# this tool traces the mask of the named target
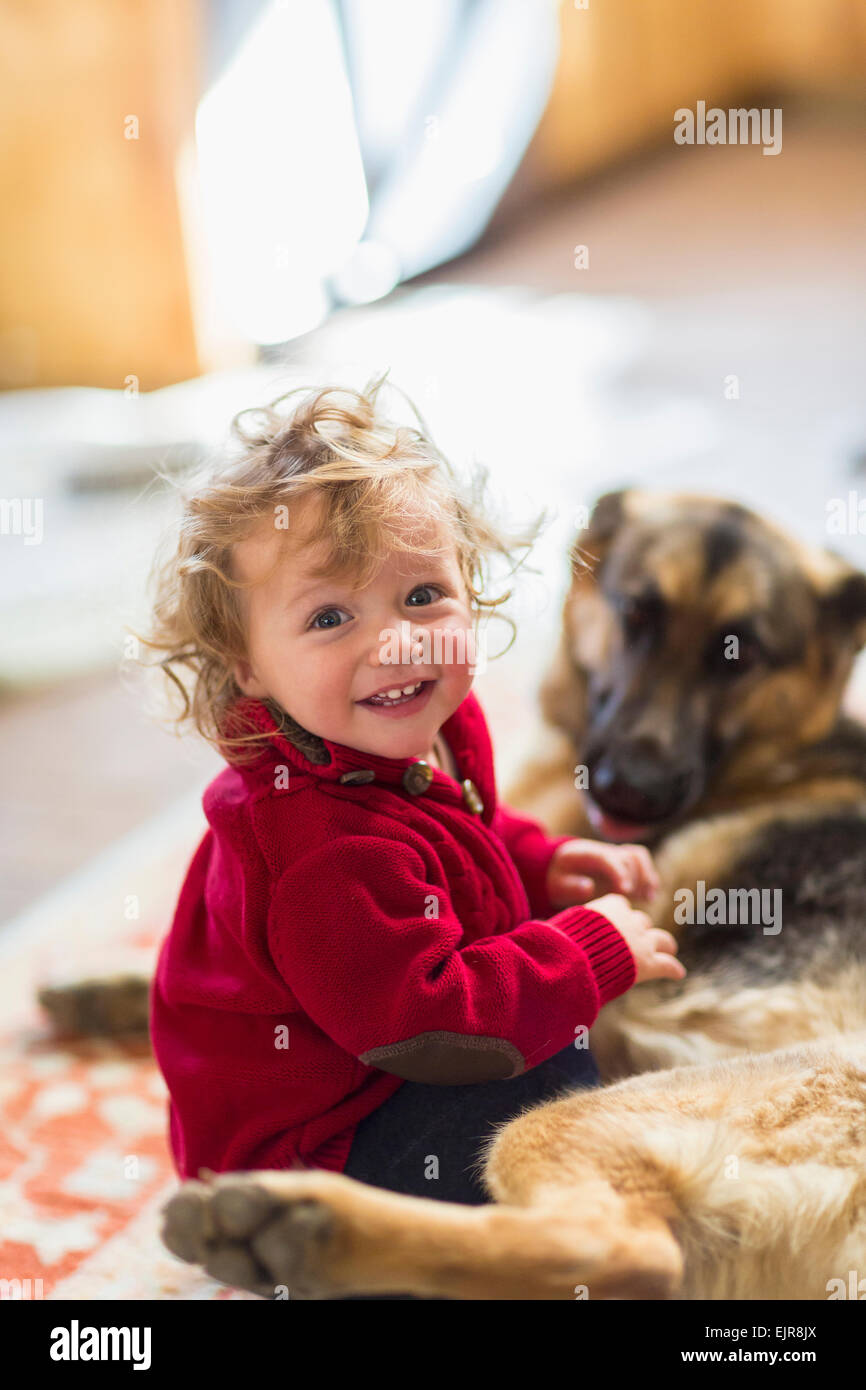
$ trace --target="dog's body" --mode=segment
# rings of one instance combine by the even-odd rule
[[[477,1209],[405,1198],[322,1172],[225,1175],[210,1185],[186,1184],[168,1207],[165,1239],[182,1258],[202,1261],[214,1275],[273,1297],[274,1284],[311,1296],[384,1291],[464,1298],[674,1297],[683,1298],[826,1298],[866,1271],[866,729],[839,716],[842,691],[866,629],[866,580],[835,557],[806,550],[741,508],[701,498],[655,498],[629,492],[601,499],[577,550],[560,651],[541,694],[553,750],[530,766],[506,799],[559,831],[652,843],[664,886],[650,909],[656,923],[677,934],[687,979],[640,985],[605,1008],[592,1032],[593,1052],[610,1086],[571,1094],[526,1112],[498,1131],[484,1156],[484,1178],[495,1204]],[[718,891],[716,905],[780,903],[783,919],[681,923],[679,907]]]

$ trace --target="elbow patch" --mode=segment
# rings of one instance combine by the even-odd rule
[[[513,1044],[504,1039],[440,1031],[421,1034],[401,1042],[371,1049],[360,1056],[360,1062],[412,1081],[436,1085],[468,1084],[513,1078],[525,1072],[524,1057]]]

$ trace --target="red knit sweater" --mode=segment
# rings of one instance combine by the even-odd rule
[[[579,905],[553,914],[544,883],[553,851],[566,837],[550,837],[534,822],[497,804],[490,736],[478,700],[471,693],[441,729],[462,778],[473,781],[484,809],[442,770],[403,784],[413,759],[385,759],[324,740],[330,763],[316,764],[278,732],[265,704],[245,698],[242,705],[272,737],[253,766],[224,769],[206,789],[202,803],[209,825],[190,865],[160,957],[152,997],[150,1035],[170,1096],[170,1143],[180,1176],[195,1176],[202,1165],[217,1171],[310,1165],[342,1170],[358,1123],[391,1096],[407,1077],[439,1084],[514,1076],[539,1064],[572,1042],[580,1025],[591,1026],[603,1004],[634,984],[635,965],[627,944],[606,917]],[[363,769],[368,780],[340,780]]]

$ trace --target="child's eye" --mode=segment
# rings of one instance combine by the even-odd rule
[[[444,592],[438,586],[427,584],[416,587],[412,592],[407,599],[407,606],[425,606],[431,602],[434,602],[436,597],[442,597]],[[426,593],[434,596],[426,600],[422,599],[420,603],[413,603],[412,600],[417,595]]]
[[[328,630],[342,625],[339,621],[333,622],[334,621],[322,622],[321,620],[337,617],[345,611],[334,608],[330,608],[321,611],[317,614],[309,625],[311,629],[322,630]]]

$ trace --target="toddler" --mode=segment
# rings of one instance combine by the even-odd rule
[[[460,483],[424,428],[392,423],[381,410],[382,377],[360,392],[330,389],[288,396],[235,419],[239,456],[186,488],[179,541],[160,571],[149,644],[185,702],[179,717],[218,747],[227,764],[203,794],[208,828],[192,859],[159,960],[150,1009],[153,1047],[170,1093],[170,1142],[179,1174],[308,1166],[337,1170],[396,1191],[472,1203],[487,1201],[476,1171],[479,1147],[494,1127],[530,1104],[598,1079],[585,1038],[602,1005],[643,979],[683,977],[674,940],[626,900],[651,897],[658,882],[647,850],[555,836],[498,802],[489,730],[472,688],[479,620],[509,596],[487,597],[488,563],[532,543],[493,524],[478,488]]]

